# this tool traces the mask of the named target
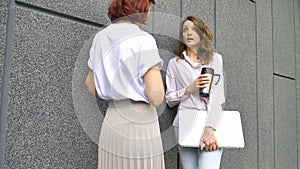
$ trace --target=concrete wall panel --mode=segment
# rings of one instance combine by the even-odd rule
[[[272,19],[271,0],[267,0],[263,1],[256,1],[257,21],[257,40],[257,90],[258,126],[258,164],[258,168],[269,169],[274,169],[274,127],[273,98],[273,63],[273,57],[272,50],[273,52],[272,43]]]
[[[5,147],[5,168],[96,168],[97,164],[97,145],[93,143],[83,130],[74,111],[72,99],[72,76],[77,57],[81,48],[84,43],[97,29],[85,25],[18,7],[15,10],[13,48],[11,59],[11,67],[9,97],[9,108],[7,120]]]
[[[297,110],[298,124],[298,146],[298,168],[300,168],[300,8],[299,10],[300,6],[299,1],[295,0],[294,3],[294,9],[295,15],[294,13],[295,19],[295,29],[296,47],[296,73],[297,91]]]
[[[273,0],[273,32],[274,38],[273,36],[274,60],[274,72],[278,74],[293,78],[295,78],[295,66],[290,66],[295,64],[295,44],[294,23],[293,0],[288,0],[284,1],[278,0]]]
[[[255,8],[255,4],[249,1],[238,1],[231,0],[227,1],[217,1],[216,8],[216,47],[218,52],[223,56],[226,85],[226,99],[225,110],[238,110],[241,114],[242,121],[245,140],[245,149],[225,149],[222,161],[222,168],[242,169],[257,168],[257,132],[256,85],[256,55]]]
[[[0,18],[0,28],[1,26],[0,33],[0,76],[0,99],[1,101],[2,87],[2,77],[3,73],[4,57],[5,51],[6,35],[6,31],[7,13],[8,7],[7,9],[8,4],[8,0],[5,0],[0,2],[0,11],[1,9]]]
[[[78,0],[53,0],[49,1],[39,0],[19,0],[15,1],[18,3],[18,2],[27,4],[54,11],[60,13],[76,17],[105,25],[109,23],[110,21],[107,15],[107,8],[109,4],[110,0],[90,0],[86,1]]]
[[[275,129],[275,169],[283,169],[281,168],[292,169],[297,168],[297,129],[297,125],[296,94],[296,89],[295,82],[296,81],[276,76],[274,76],[274,97]]]
[[[195,0],[182,0],[182,17],[184,18],[190,15],[194,15],[200,17],[209,27],[210,29],[214,34],[215,30],[215,9],[215,5],[214,1],[210,0],[201,0],[203,1]]]
[[[159,37],[165,39],[166,42],[169,43],[167,37],[171,38],[170,40],[174,39],[178,39],[179,33],[180,24],[181,20],[180,15],[180,1],[178,0],[174,0],[170,1],[158,1],[154,8],[153,23],[153,33],[159,35],[163,35]],[[171,50],[175,46],[169,46],[167,47]],[[166,46],[168,45],[163,45]]]

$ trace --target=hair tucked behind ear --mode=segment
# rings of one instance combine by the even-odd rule
[[[200,42],[197,54],[202,64],[207,64],[211,62],[213,58],[214,47],[213,44],[213,35],[206,24],[199,18],[195,16],[189,16],[182,22],[180,30],[179,39],[177,46],[174,52],[178,57],[182,59],[184,58],[183,53],[186,49],[187,51],[187,47],[183,42],[183,25],[186,21],[190,21],[194,23],[196,27],[196,31],[200,38]]]

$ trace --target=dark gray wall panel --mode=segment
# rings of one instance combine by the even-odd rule
[[[290,66],[295,64],[295,44],[294,23],[293,2],[293,0],[288,0],[284,1],[278,0],[273,0],[273,35],[274,35],[273,39],[274,57],[274,72],[282,75],[290,77],[295,78],[295,66]]]
[[[5,168],[84,168],[88,169],[97,167],[97,146],[87,135],[83,130],[74,111],[72,99],[72,76],[77,57],[84,43],[96,30],[95,28],[71,21],[62,19],[49,15],[39,13],[23,8],[17,7],[15,12],[14,25],[13,49],[11,59],[11,68],[9,92],[9,108],[7,120],[5,147]]]
[[[182,0],[182,17],[184,18],[190,15],[194,15],[199,17],[200,18],[209,26],[210,30],[214,33],[215,31],[215,27],[214,23],[215,19],[214,6],[215,6],[214,1],[210,0],[200,0],[202,1],[196,0]]]
[[[0,2],[0,11],[1,9],[0,18],[0,28],[1,26],[0,33],[0,99],[1,101],[2,87],[2,80],[3,70],[4,58],[5,48],[6,28],[7,14],[7,10],[8,0],[5,0]]]
[[[180,20],[181,22],[180,13],[180,0],[171,0],[169,1],[158,1],[154,8],[154,12],[153,16],[154,20],[153,25],[153,33],[155,34],[159,34],[165,37],[169,37],[173,39],[178,39],[179,34]],[[170,46],[171,49],[174,46]]]
[[[245,142],[245,148],[240,150],[232,149],[225,149],[222,159],[222,168],[241,169],[257,168],[257,133],[256,84],[256,41],[255,22],[256,24],[255,15],[255,4],[249,1],[240,1],[230,0],[228,1],[217,1],[216,8],[216,47],[219,53],[222,54],[224,62],[224,67],[226,83],[226,99],[225,110],[237,110],[241,113]]]
[[[92,0],[88,1],[76,0],[53,0],[49,1],[41,0],[17,0],[17,2],[25,3],[28,4],[51,10],[56,12],[65,14],[88,20],[99,23],[105,25],[109,23],[110,21],[107,15],[107,8],[110,1],[111,0]]]
[[[175,0],[161,1],[157,0],[159,1],[156,1],[156,3],[154,7],[155,8],[154,11],[156,12],[160,12],[170,14],[177,16],[180,16],[180,1],[182,0]]]
[[[259,168],[268,169],[274,169],[274,128],[273,97],[273,64],[269,63],[273,63],[272,44],[272,19],[271,0],[267,0],[263,1],[256,1],[257,21],[257,85],[257,89],[258,127],[258,162]]]
[[[297,120],[296,111],[297,113],[296,106],[296,89],[295,82],[296,81],[276,76],[274,76],[274,97],[275,103],[274,101],[275,125],[275,169],[292,169],[297,168]]]

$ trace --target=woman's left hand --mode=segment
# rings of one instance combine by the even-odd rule
[[[219,147],[217,143],[217,141],[215,137],[214,132],[215,132],[213,128],[207,127],[205,127],[203,136],[202,137],[200,141],[200,146],[199,144],[200,150],[203,150],[205,145],[205,150],[208,151],[213,151],[219,149]]]

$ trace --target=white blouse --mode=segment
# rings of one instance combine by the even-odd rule
[[[143,101],[149,103],[148,99],[145,94],[145,85],[143,77],[150,68],[158,64],[161,69],[163,62],[159,55],[159,52],[155,40],[152,35],[142,30],[136,24],[122,23],[112,24],[97,33],[94,38],[90,51],[90,56],[88,63],[89,68],[93,71],[95,84],[98,96],[103,99],[108,100],[114,100],[131,99],[137,101]]]
[[[222,105],[225,101],[224,87],[223,64],[223,60],[221,55],[214,52],[213,61],[206,65],[201,65],[200,62],[196,62],[192,63],[190,59],[186,54],[187,53],[183,51],[184,59],[181,59],[177,57],[173,58],[169,61],[166,76],[166,83],[167,87],[166,96],[166,100],[167,104],[171,107],[175,106],[179,104],[178,111],[185,109],[190,109],[207,110],[207,115],[206,126],[212,127],[217,129],[219,123],[222,116]],[[214,69],[214,74],[218,74],[220,77],[213,78],[212,88],[211,89],[209,98],[199,97],[199,91],[196,91],[187,96],[184,93],[187,87],[201,74],[201,69],[204,67],[210,67]],[[179,127],[179,119],[178,112],[173,122],[173,125]]]

